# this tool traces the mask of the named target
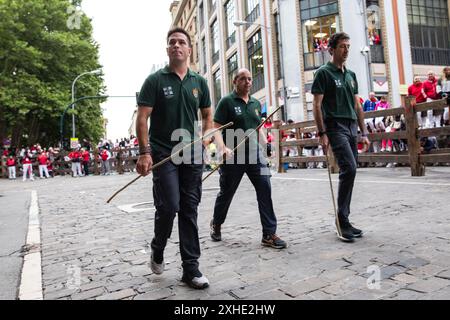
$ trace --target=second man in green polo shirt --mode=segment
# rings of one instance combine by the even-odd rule
[[[244,174],[248,176],[256,191],[259,211],[262,227],[262,245],[280,249],[286,248],[286,242],[279,238],[276,233],[277,225],[277,220],[274,212],[271,194],[270,171],[267,167],[267,163],[260,150],[257,140],[259,132],[253,132],[261,122],[261,106],[259,101],[250,96],[250,90],[252,86],[252,77],[248,69],[240,69],[235,77],[233,83],[235,87],[234,91],[220,100],[214,116],[214,124],[216,128],[232,121],[235,125],[223,133],[224,142],[217,138],[218,150],[233,150],[245,137],[244,131],[248,136],[248,141],[236,150],[232,159],[227,160],[225,164],[220,167],[220,191],[216,199],[213,218],[211,222],[211,238],[215,241],[221,241],[221,226],[225,221],[230,206],[234,195]]]

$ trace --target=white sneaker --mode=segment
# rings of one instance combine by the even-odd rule
[[[154,261],[153,258],[153,253],[151,253],[150,265],[151,269],[155,274],[159,275],[163,273],[164,271],[164,260],[163,262],[159,264]]]
[[[190,279],[185,276],[182,277],[182,281],[184,282],[191,287],[195,289],[204,289],[208,287],[209,287],[209,281],[206,277],[202,275],[201,277],[195,277],[191,279]]]

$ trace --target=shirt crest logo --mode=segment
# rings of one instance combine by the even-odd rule
[[[240,106],[235,106],[234,109],[235,109],[235,113],[238,115],[242,114],[242,111]]]
[[[334,80],[337,87],[342,87],[342,84],[340,80]]]
[[[169,87],[164,87],[163,90],[165,97],[168,99],[172,98],[174,95],[174,94],[173,90],[171,86],[167,86]]]
[[[198,99],[199,93],[198,89],[196,88],[195,87],[192,91],[193,94],[196,99]]]

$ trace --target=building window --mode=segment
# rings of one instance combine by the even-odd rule
[[[245,19],[249,24],[247,25],[247,29],[248,28],[250,24],[256,21],[260,15],[259,0],[248,0],[246,1],[245,12],[246,17]]]
[[[260,90],[264,87],[264,71],[263,58],[262,43],[261,32],[260,30],[253,35],[247,43],[249,68],[252,74],[253,78],[253,85],[251,90],[251,94],[252,94]]]
[[[229,91],[233,90],[233,82],[234,78],[237,73],[238,69],[238,66],[237,53],[233,54],[227,62],[228,75],[228,79]]]
[[[281,59],[281,53],[280,48],[282,44],[280,40],[280,27],[278,21],[279,17],[278,14],[275,14],[274,17],[275,38],[276,44],[276,69],[277,75],[276,75],[278,80],[282,78],[283,76],[282,72]]]
[[[211,44],[212,62],[213,66],[219,59],[219,50],[220,46],[219,41],[219,34],[218,23],[217,19],[212,23],[211,28]]]
[[[235,1],[233,0],[229,0],[224,6],[225,10],[226,22],[227,20],[226,27],[226,33],[227,37],[226,44],[226,48],[229,49],[235,42],[235,27],[233,23],[234,23],[235,19]]]
[[[417,0],[406,0],[407,11],[412,54],[412,59],[414,64],[434,65],[450,65],[450,39],[449,10],[447,0],[435,0],[431,1]]]
[[[215,104],[217,105],[221,98],[221,74],[220,69],[214,73],[213,76],[214,86],[214,90]]]
[[[209,16],[210,16],[215,12],[217,5],[217,0],[209,0]]]
[[[206,74],[207,70],[207,65],[206,60],[207,62],[207,56],[206,45],[205,38],[203,38],[201,39],[202,57],[202,68],[203,74]]]
[[[302,27],[303,38],[304,58],[305,70],[315,69],[328,62],[331,58],[328,52],[328,38],[334,33],[338,32],[340,28],[339,25],[338,6],[337,1],[323,0],[300,0],[301,7]]]
[[[368,36],[370,47],[371,61],[374,63],[385,63],[384,54],[384,48],[382,43],[381,30],[380,13],[379,0],[366,0],[366,4],[367,10],[366,9],[367,16]]]
[[[204,6],[202,2],[199,6],[199,16],[200,28],[202,31],[204,24]]]

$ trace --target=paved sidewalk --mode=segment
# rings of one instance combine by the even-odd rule
[[[261,230],[255,193],[248,179],[243,179],[223,228],[223,242],[211,242],[209,235],[209,225],[218,185],[218,176],[212,176],[205,184],[199,212],[199,229],[202,252],[200,263],[201,271],[210,279],[211,287],[201,291],[190,289],[181,282],[181,265],[178,247],[178,230],[176,222],[165,253],[166,269],[163,275],[153,275],[148,265],[150,241],[153,235],[153,206],[141,203],[152,201],[151,178],[140,179],[107,205],[106,200],[118,189],[134,178],[136,174],[76,178],[64,177],[28,182],[0,180],[0,194],[5,190],[37,190],[42,232],[42,258],[44,299],[280,299],[450,299],[450,167],[427,167],[426,177],[411,177],[409,168],[365,168],[359,169],[353,197],[352,222],[365,231],[365,236],[351,245],[337,240],[333,225],[332,207],[327,170],[290,170],[287,174],[273,175],[272,182],[274,204],[278,219],[278,234],[289,243],[289,248],[280,251],[260,246]],[[337,175],[333,175],[335,191],[337,191]]]

